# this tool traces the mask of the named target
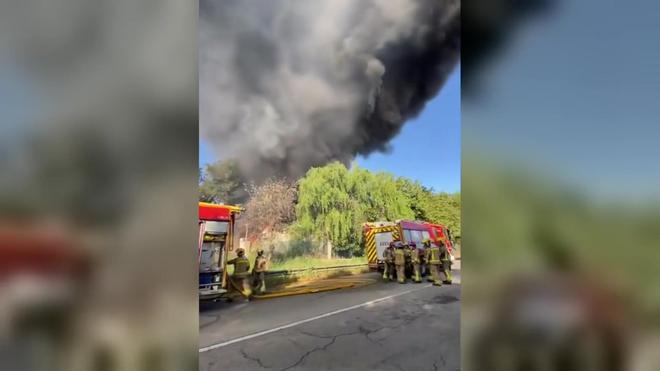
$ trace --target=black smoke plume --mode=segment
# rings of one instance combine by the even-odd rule
[[[348,163],[357,155],[387,150],[389,141],[398,134],[405,122],[420,113],[426,102],[438,93],[460,56],[460,1],[444,0],[286,1],[231,1],[203,0],[200,4],[199,54],[200,78],[200,130],[203,139],[210,143],[221,158],[236,158],[243,172],[255,181],[271,176],[299,177],[311,167],[336,160]]]

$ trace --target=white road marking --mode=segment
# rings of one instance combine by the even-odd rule
[[[230,345],[236,343],[254,338],[299,325],[302,324],[348,311],[387,300],[432,286],[430,283],[421,287],[404,291],[385,297],[373,300],[334,311],[288,324],[248,335],[208,346],[199,349],[199,353],[205,352]]]

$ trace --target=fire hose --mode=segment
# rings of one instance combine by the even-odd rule
[[[375,283],[378,280],[370,278],[346,277],[342,278],[326,279],[312,281],[284,286],[278,290],[250,296],[255,299],[268,299],[289,296],[316,293],[335,290],[360,287]],[[245,297],[249,297],[249,293],[245,292],[239,288],[234,280],[230,280],[231,287]]]

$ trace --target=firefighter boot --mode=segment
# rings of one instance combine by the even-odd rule
[[[421,281],[420,269],[420,265],[418,264],[414,264],[413,266],[413,270],[414,274],[413,279],[415,283],[420,283]]]
[[[402,284],[406,283],[405,270],[405,266],[403,265],[397,265],[397,276],[398,282]]]
[[[443,261],[443,273],[445,277],[445,280],[443,280],[443,283],[448,284],[452,284],[452,277],[451,273],[450,262],[448,261]]]
[[[258,278],[259,282],[257,288],[258,286],[258,293],[260,294],[264,294],[266,291],[265,272],[259,272],[258,274]]]
[[[433,285],[437,286],[441,286],[443,284],[442,283],[439,276],[439,266],[436,264],[431,264],[431,270],[433,281]]]
[[[395,265],[392,263],[388,263],[388,267],[389,281],[394,281],[396,272]]]

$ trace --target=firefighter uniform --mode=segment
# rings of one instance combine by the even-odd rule
[[[398,245],[394,252],[394,263],[396,267],[397,274],[397,278],[398,282],[402,284],[406,282],[405,271],[405,266],[406,254],[404,250],[404,245]]]
[[[263,250],[259,250],[255,259],[253,271],[253,285],[254,289],[257,293],[262,294],[266,291],[265,274],[266,270],[267,260],[265,256],[263,256]]]
[[[383,269],[383,280],[388,281],[393,280],[394,276],[394,255],[393,251],[394,251],[392,244],[390,244],[383,252],[383,262],[384,260]]]
[[[420,250],[414,245],[410,245],[410,258],[412,266],[412,276],[414,283],[421,283],[420,262]]]
[[[234,265],[234,272],[231,278],[234,286],[243,296],[247,297],[251,297],[251,289],[249,279],[250,273],[249,271],[250,265],[249,261],[247,257],[245,257],[243,249],[238,248],[237,253],[237,257],[227,262],[228,265]]]
[[[426,248],[426,258],[428,266],[431,272],[431,279],[434,285],[441,286],[442,282],[440,281],[439,272],[441,262],[440,257],[440,250],[437,246],[432,244],[430,247]]]
[[[431,246],[431,241],[427,238],[423,243],[424,249],[423,254],[419,257],[422,261],[422,274],[425,275],[428,282],[433,282],[430,265],[428,262],[428,250]]]
[[[445,244],[440,244],[440,254],[441,264],[442,270],[444,277],[443,283],[452,284],[451,265],[451,260],[448,248]]]

